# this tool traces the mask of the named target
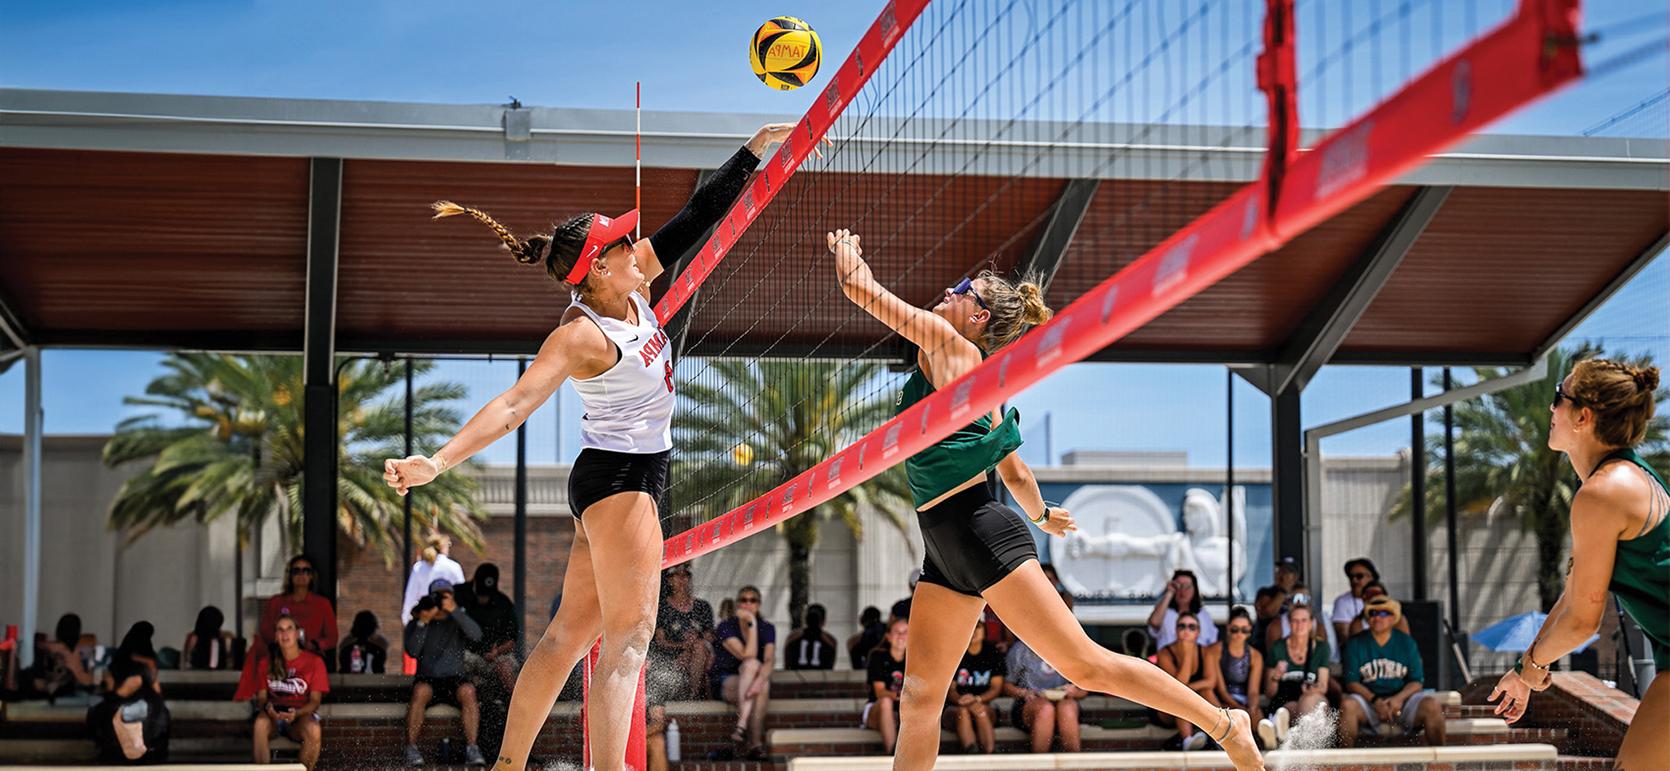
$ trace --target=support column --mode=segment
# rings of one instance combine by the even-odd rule
[[[1300,562],[1301,574],[1313,581],[1307,551],[1303,431],[1301,427],[1300,402],[1300,388],[1295,384],[1271,396],[1272,443],[1272,505],[1274,533],[1275,558],[1293,557]]]
[[[21,634],[18,651],[20,666],[31,665],[34,652],[33,640],[38,626],[40,582],[42,513],[42,480],[44,412],[42,405],[42,357],[40,348],[31,346],[24,349],[25,371],[25,411],[23,446],[24,528],[21,579],[22,602],[21,615]]]
[[[336,489],[338,467],[337,400],[334,359],[336,284],[338,262],[342,160],[331,158],[312,158],[308,221],[304,361],[303,550],[318,568],[313,590],[335,602]]]
[[[1411,415],[1411,556],[1410,573],[1413,583],[1412,600],[1425,602],[1428,598],[1428,539],[1426,523],[1426,454],[1424,444],[1424,412],[1416,412]],[[1414,366],[1411,370],[1411,402],[1424,398],[1423,369]]]

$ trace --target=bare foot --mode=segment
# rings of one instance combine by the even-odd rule
[[[1238,771],[1260,771],[1265,768],[1262,757],[1254,738],[1250,716],[1245,710],[1230,710],[1229,714],[1232,725],[1230,732],[1220,743]]]

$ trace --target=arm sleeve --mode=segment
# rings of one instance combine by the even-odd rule
[[[451,613],[451,618],[456,621],[465,637],[472,641],[480,641],[482,637],[482,630],[480,625],[460,606],[455,613]]]
[[[713,174],[706,183],[697,189],[684,207],[649,237],[657,258],[668,268],[697,244],[699,239],[719,221],[740,196],[749,177],[761,160],[746,147],[742,147]]]
[[[428,626],[420,625],[418,620],[414,619],[407,624],[403,638],[403,648],[407,654],[417,659],[429,631]]]

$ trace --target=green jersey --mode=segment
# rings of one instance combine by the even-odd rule
[[[1666,516],[1645,533],[1617,543],[1614,570],[1609,587],[1623,609],[1641,629],[1651,642],[1656,672],[1670,671],[1670,516]],[[1601,466],[1613,460],[1621,460],[1638,466],[1670,496],[1670,486],[1635,450],[1625,449],[1610,454],[1601,460]]]
[[[1393,628],[1385,645],[1378,644],[1371,631],[1365,631],[1350,638],[1343,647],[1342,664],[1345,683],[1360,683],[1378,697],[1392,696],[1411,682],[1424,681],[1424,669],[1416,643],[1411,636]]]

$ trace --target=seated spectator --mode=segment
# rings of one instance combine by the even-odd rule
[[[1197,591],[1197,582],[1192,570],[1177,570],[1152,610],[1147,623],[1149,633],[1154,639],[1156,649],[1164,649],[1176,640],[1175,629],[1180,614],[1187,613],[1196,616],[1199,645],[1209,645],[1218,641],[1218,631],[1208,609],[1204,607]]]
[[[846,643],[853,669],[858,670],[867,668],[870,652],[882,644],[886,636],[887,626],[882,620],[880,610],[874,606],[866,606],[860,616],[860,631],[848,638]]]
[[[686,562],[665,571],[655,630],[649,650],[651,672],[655,674],[657,701],[682,700],[711,699],[709,678],[714,657],[715,621],[713,608],[708,602],[694,597],[691,590],[692,569]]]
[[[1274,593],[1266,593],[1261,589],[1278,589],[1282,595],[1291,595],[1301,580],[1301,574],[1298,562],[1296,558],[1289,556],[1280,558],[1276,562],[1274,568],[1274,582],[1271,586],[1260,589],[1259,596],[1274,596]],[[1273,617],[1277,615],[1277,611],[1274,607],[1258,604],[1255,600],[1255,610],[1262,615]],[[1266,604],[1272,600],[1266,599]]]
[[[977,751],[987,754],[995,752],[995,721],[991,704],[1002,692],[1006,669],[1003,655],[987,642],[985,624],[977,623],[973,629],[969,644],[959,664],[946,698],[943,720],[948,728],[955,731],[964,754],[972,754]]]
[[[1313,620],[1315,611],[1313,599],[1307,586],[1303,584],[1296,584],[1280,606],[1280,612],[1276,619],[1266,627],[1263,649],[1267,651],[1278,641],[1286,638],[1292,633],[1288,615],[1292,608],[1301,606],[1312,608]],[[1313,624],[1312,633],[1316,639],[1326,639],[1326,634],[1320,623]]]
[[[466,654],[467,669],[473,682],[490,684],[507,696],[513,689],[519,668],[518,651],[520,640],[520,623],[513,600],[499,589],[500,569],[494,563],[484,563],[477,566],[472,582],[456,587],[455,600],[482,629],[481,638],[468,643]]]
[[[1341,702],[1339,726],[1341,745],[1348,748],[1354,746],[1359,728],[1365,725],[1377,732],[1382,725],[1401,725],[1404,731],[1424,730],[1426,743],[1431,747],[1445,744],[1446,725],[1440,702],[1423,684],[1424,673],[1422,660],[1413,637],[1394,628],[1401,615],[1401,604],[1389,597],[1380,595],[1366,602],[1365,610],[1369,625],[1366,633],[1354,636],[1345,643],[1343,655],[1345,694]]]
[[[903,619],[908,620],[913,596],[921,577],[922,571],[919,567],[910,572],[908,579],[910,594],[893,604],[890,614],[890,619]]]
[[[486,762],[477,742],[480,714],[475,686],[465,678],[465,652],[469,642],[481,640],[482,629],[456,602],[452,585],[444,577],[432,581],[429,593],[414,606],[414,618],[405,626],[404,651],[416,660],[416,674],[406,720],[407,740],[404,760],[408,766],[423,766],[425,761],[416,744],[428,706],[433,703],[453,704],[459,708],[466,741],[465,764],[469,766],[484,766]]]
[[[231,652],[235,637],[231,631],[222,628],[225,620],[223,612],[214,606],[206,606],[200,610],[192,631],[186,636],[180,661],[182,669],[201,670],[227,670],[233,668]]]
[[[1262,718],[1261,699],[1263,693],[1264,657],[1251,643],[1252,621],[1250,613],[1243,607],[1235,607],[1230,612],[1225,639],[1216,645],[1207,647],[1208,660],[1217,662],[1219,677],[1214,693],[1207,698],[1216,706],[1247,710],[1254,726]]]
[[[300,636],[299,644],[304,649],[320,655],[326,662],[327,669],[332,665],[332,656],[338,641],[338,629],[333,605],[328,599],[310,591],[316,572],[314,562],[304,555],[297,555],[289,560],[281,593],[269,598],[264,607],[257,632],[261,639],[254,642],[251,650],[258,653],[257,646],[263,648],[274,639],[277,618],[287,614],[296,621]]]
[[[400,623],[405,624],[411,621],[416,603],[429,592],[428,587],[437,579],[446,579],[451,586],[460,586],[466,582],[461,565],[449,556],[452,540],[444,534],[432,531],[425,539],[425,545],[418,560],[414,562],[409,572],[404,592]],[[410,655],[402,655],[402,673],[415,674],[415,661]],[[555,615],[555,605],[551,614]]]
[[[90,690],[98,684],[81,651],[82,622],[78,614],[68,613],[60,617],[55,628],[53,637],[37,644],[33,665],[16,675],[15,690],[26,697],[43,697],[49,700],[72,693],[78,688]]]
[[[739,755],[762,761],[767,756],[763,746],[765,718],[769,702],[770,676],[775,658],[776,638],[774,625],[759,616],[762,596],[756,587],[746,585],[736,594],[734,614],[720,623],[715,634],[720,646],[716,647],[711,686],[726,702],[737,706],[736,723],[730,738]]]
[[[1257,723],[1258,735],[1268,749],[1274,749],[1286,739],[1287,728],[1294,718],[1327,706],[1326,696],[1330,673],[1331,649],[1327,642],[1315,635],[1315,619],[1312,609],[1306,604],[1292,606],[1285,617],[1291,633],[1271,645],[1264,676],[1264,690],[1271,694],[1269,709],[1271,717]]]
[[[892,755],[896,745],[899,723],[898,703],[901,695],[904,679],[909,620],[896,618],[889,621],[883,644],[870,652],[866,668],[866,689],[868,698],[861,717],[862,727],[880,731],[885,755]]]
[[[836,660],[837,643],[833,636],[825,631],[826,609],[820,604],[812,604],[806,609],[805,625],[791,634],[785,643],[785,670],[833,670]]]
[[[1350,623],[1361,615],[1364,603],[1363,590],[1371,583],[1379,582],[1380,576],[1372,561],[1367,558],[1360,557],[1345,562],[1344,571],[1349,583],[1349,589],[1341,594],[1334,600],[1329,618],[1337,641],[1341,644],[1350,637]]]
[[[322,748],[321,718],[318,712],[324,694],[331,690],[324,662],[318,655],[300,648],[300,628],[292,617],[283,614],[275,623],[275,641],[267,644],[265,650],[253,658],[262,675],[261,685],[253,700],[256,710],[253,729],[253,751],[255,764],[271,763],[270,738],[276,733],[301,744],[300,761],[310,771],[316,764]]]
[[[982,613],[981,623],[983,627],[987,643],[993,647],[1000,656],[1006,655],[1008,648],[1016,639],[1013,633],[989,605]]]
[[[1027,646],[1023,640],[1016,640],[1007,652],[1005,693],[1014,698],[1011,717],[1016,727],[1029,733],[1032,753],[1049,753],[1052,744],[1059,738],[1061,750],[1065,752],[1081,751],[1080,726],[1080,702],[1088,693],[1074,685]],[[1070,594],[1061,593],[1070,608],[1072,604]]]
[[[384,674],[389,643],[378,631],[379,621],[370,610],[362,610],[356,614],[348,636],[342,640],[339,646],[339,661],[338,672],[353,674]]]
[[[100,761],[105,763],[128,764],[164,762],[168,757],[170,715],[157,680],[157,654],[153,644],[154,626],[142,621],[132,626],[112,656],[104,677],[105,699],[87,711],[87,726],[98,749]]]
[[[1287,591],[1278,586],[1267,586],[1259,589],[1255,597],[1254,608],[1254,623],[1252,643],[1268,656],[1269,650],[1267,642],[1270,626],[1279,622],[1282,617],[1284,605],[1288,596]]]
[[[1209,700],[1217,686],[1218,668],[1207,664],[1204,647],[1199,643],[1201,626],[1197,616],[1191,612],[1183,612],[1177,616],[1174,631],[1175,641],[1159,650],[1156,663],[1168,674]],[[1178,728],[1182,750],[1197,750],[1206,747],[1208,737],[1189,722],[1164,713],[1153,712],[1160,725]]]
[[[1384,585],[1375,580],[1363,588],[1362,598],[1365,604],[1374,598],[1389,595]],[[1360,633],[1369,627],[1364,613],[1359,613],[1347,626],[1347,639]],[[1407,634],[1412,634],[1406,618],[1399,615],[1394,628]]]

